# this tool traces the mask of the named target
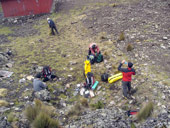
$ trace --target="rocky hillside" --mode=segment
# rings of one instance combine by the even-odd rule
[[[169,101],[170,97],[170,15],[170,0],[111,0],[70,0],[68,1],[60,1],[58,5],[55,13],[45,15],[21,17],[19,18],[0,19],[0,112],[0,127],[5,128],[27,128],[35,126],[28,117],[25,111],[28,106],[35,104],[34,99],[32,81],[36,73],[41,72],[43,66],[48,65],[52,67],[53,73],[57,75],[57,80],[45,82],[49,87],[50,94],[45,93],[39,94],[44,97],[48,97],[50,100],[41,102],[52,110],[51,118],[58,121],[61,127],[72,128],[110,128],[114,127],[123,128],[132,128],[136,127],[145,128],[168,128],[170,125],[170,105]],[[91,42],[97,43],[104,57],[104,62],[92,65],[92,69],[95,79],[99,81],[99,85],[94,92],[95,96],[86,98],[80,94],[81,86],[85,81],[83,74],[84,60],[85,62],[88,52],[88,47]],[[104,72],[112,75],[118,73],[117,67],[122,59],[133,62],[136,70],[136,74],[133,78],[132,82],[133,94],[133,99],[127,100],[122,97],[122,93],[121,80],[112,84],[101,82],[101,76]],[[140,121],[137,117],[132,116],[128,117],[126,112],[129,110],[135,110],[140,111],[143,105],[149,102],[153,103],[153,112],[149,117]],[[48,17],[52,18],[55,22],[60,34],[59,36],[51,36],[46,19]],[[9,77],[5,76],[4,73],[8,73]]]

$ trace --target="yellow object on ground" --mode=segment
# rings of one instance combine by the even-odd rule
[[[116,82],[118,80],[122,79],[123,77],[122,73],[118,73],[118,74],[112,76],[108,78],[108,82],[111,83]]]
[[[85,66],[84,67],[85,74],[86,76],[88,72],[91,72],[91,67],[90,60],[87,60],[84,62]]]

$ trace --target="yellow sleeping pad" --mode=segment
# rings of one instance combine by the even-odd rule
[[[116,82],[118,80],[122,79],[123,77],[122,73],[118,73],[118,74],[112,76],[108,78],[108,82],[111,83]]]

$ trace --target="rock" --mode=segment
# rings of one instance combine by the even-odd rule
[[[18,112],[22,111],[22,109],[18,107],[14,107],[14,109],[17,113]]]
[[[162,44],[159,46],[164,49],[166,49],[166,47]]]
[[[70,65],[76,65],[77,63],[78,62],[74,62],[70,61]]]
[[[10,102],[9,105],[12,106],[14,105],[14,102]]]
[[[6,67],[11,68],[13,66],[12,63],[8,63],[7,62]]]
[[[25,83],[27,81],[25,80],[27,79],[23,78],[19,80],[19,83]]]
[[[120,52],[117,53],[118,56],[122,56],[123,54]]]
[[[166,99],[165,95],[163,95],[162,98],[164,101]]]
[[[167,37],[163,37],[163,40],[167,40],[169,38]]]
[[[108,70],[112,68],[112,66],[108,65],[106,67]]]
[[[66,84],[66,87],[67,89],[70,88],[70,84]]]
[[[77,84],[77,87],[80,88],[81,86],[81,84]]]
[[[108,64],[106,63],[108,62],[105,58],[104,63],[104,64]]]
[[[113,102],[112,100],[110,103],[111,106],[115,104],[114,100]]]
[[[12,128],[12,127],[9,122],[8,122],[6,117],[0,117],[0,128]]]
[[[42,66],[38,66],[35,70],[37,71],[35,72],[42,72],[43,68]],[[33,62],[31,63],[36,64],[39,62],[34,61],[34,63]]]
[[[4,62],[8,61],[8,59],[4,54],[0,54],[0,59],[3,63]]]
[[[40,90],[42,91],[35,92],[35,97],[43,101],[47,101],[51,100],[50,92],[46,90]]]
[[[165,109],[166,109],[166,106],[164,105],[160,106]]]
[[[30,98],[27,96],[25,96],[24,99],[27,100]]]
[[[14,19],[13,23],[17,23],[19,21],[15,20]]]
[[[0,70],[0,77],[6,78],[9,77],[14,73],[12,72],[7,71],[3,70]]]
[[[158,25],[156,23],[155,28],[158,29]]]
[[[29,76],[27,76],[26,79],[31,81],[32,80],[35,78],[31,75]]]
[[[11,109],[3,106],[1,107],[0,108],[0,113],[3,113]]]
[[[3,106],[8,106],[10,104],[8,102],[4,100],[0,100],[0,107]]]
[[[72,75],[68,75],[68,77],[72,77]]]
[[[1,88],[0,91],[0,97],[5,97],[7,94],[8,90],[4,88]]]

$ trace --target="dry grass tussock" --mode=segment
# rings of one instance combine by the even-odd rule
[[[59,122],[56,120],[52,118],[55,114],[54,112],[54,108],[53,107],[44,105],[40,100],[35,100],[35,105],[33,106],[28,106],[25,111],[25,114],[27,118],[30,122],[33,127],[36,128],[60,128]]]
[[[142,109],[141,109],[137,115],[137,118],[139,121],[147,119],[152,113],[153,111],[153,103],[152,102],[148,102],[148,103],[144,105]]]

